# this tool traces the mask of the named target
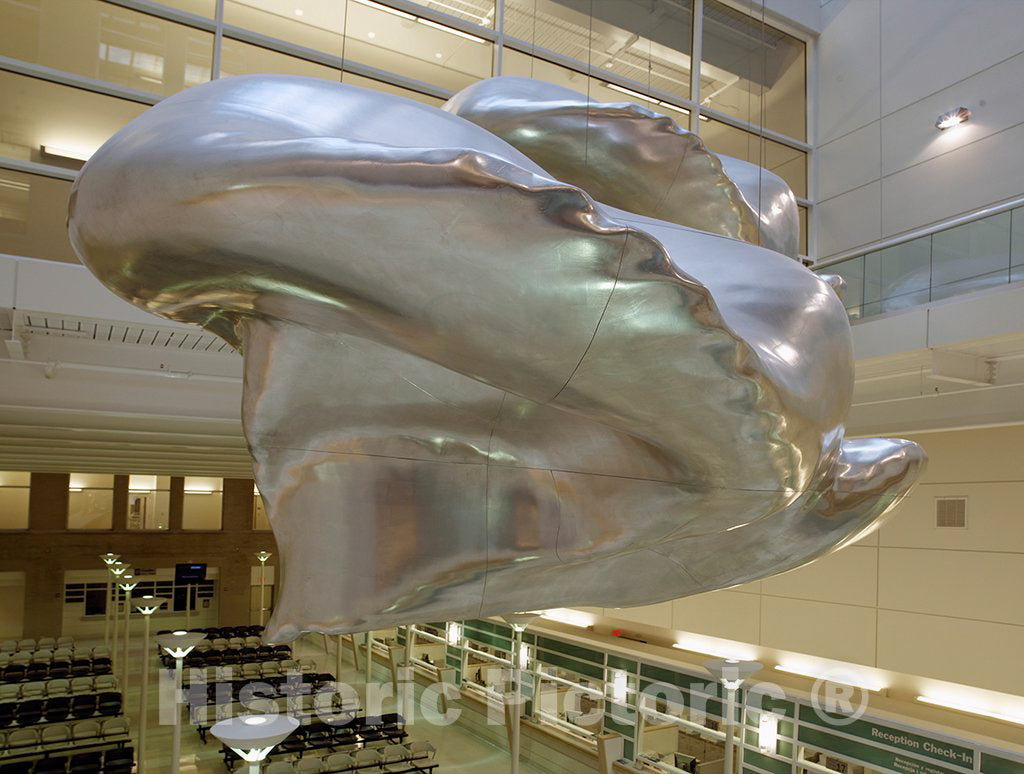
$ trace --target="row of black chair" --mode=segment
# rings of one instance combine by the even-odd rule
[[[203,652],[192,651],[184,660],[184,667],[200,667],[234,663],[245,663],[254,661],[283,660],[292,658],[292,652],[289,646],[284,645],[274,647],[270,646],[230,648],[223,650],[211,650]]]
[[[14,664],[4,667],[0,680],[4,683],[33,682],[51,679],[64,679],[74,677],[112,674],[111,659],[104,657],[99,657],[94,659],[76,659],[69,661],[39,662],[26,665]]]
[[[61,722],[70,718],[81,719],[96,716],[115,716],[121,714],[122,706],[122,696],[120,692],[104,692],[97,694],[81,694],[69,696],[61,696],[45,699],[34,699],[0,704],[0,729],[15,725],[21,727],[44,723]]]
[[[130,774],[134,764],[134,749],[130,747],[123,747],[104,751],[88,752],[65,756],[44,757],[37,760],[11,763],[0,765],[0,774]]]
[[[195,632],[203,632],[207,635],[207,639],[223,638],[228,639],[232,637],[236,637],[261,636],[265,628],[260,625],[244,626],[209,627],[193,628],[188,631]],[[157,634],[166,634],[171,632],[171,630],[160,630]]]
[[[300,692],[315,693],[325,686],[336,682],[332,673],[294,673],[289,680],[289,675],[281,675],[254,680],[250,679],[236,679],[218,682],[193,682],[185,690],[186,700],[190,703],[211,703],[221,699],[226,699],[230,688],[230,701],[237,701],[242,690],[246,687],[257,683],[270,687],[272,691],[260,690],[260,696],[270,697],[291,695]]]
[[[365,747],[378,743],[401,743],[407,736],[404,726],[404,719],[396,713],[388,713],[376,718],[356,717],[336,725],[323,722],[315,722],[299,727],[273,751],[278,756],[297,755],[301,758],[306,752],[321,755],[326,752],[357,747]],[[222,749],[226,767],[231,768],[240,757],[227,747]]]

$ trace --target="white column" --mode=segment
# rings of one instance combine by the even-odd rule
[[[372,669],[373,665],[372,642],[372,631],[367,631],[365,636],[366,638],[366,681],[367,685],[372,682]]]
[[[113,576],[107,567],[107,587],[106,598],[107,602],[105,606],[105,623],[104,644],[109,648],[111,645],[111,601],[113,586]],[[117,635],[116,627],[114,633],[115,639]]]
[[[174,695],[174,704],[175,710],[172,743],[171,774],[178,774],[180,758],[181,724],[181,697],[183,681],[183,656],[175,658]]]
[[[513,628],[514,633],[512,658],[513,668],[513,702],[510,740],[511,774],[518,774],[519,769],[521,724],[520,720],[521,712],[520,706],[522,693],[520,656],[523,640],[523,632],[518,626]]]
[[[260,566],[260,588],[259,603],[260,607],[259,614],[259,622],[261,626],[265,624],[265,561],[261,561]]]
[[[145,767],[146,732],[148,723],[148,693],[149,671],[149,658],[151,646],[150,637],[150,615],[144,613],[144,639],[142,665],[141,698],[138,728],[138,751],[137,774],[143,774]]]
[[[336,653],[336,672],[335,677],[337,682],[340,683],[342,678],[343,664],[343,639],[341,634],[337,634],[336,639],[337,650]]]
[[[726,685],[725,687],[726,695],[725,716],[724,720],[725,742],[725,753],[723,769],[723,774],[732,774],[734,766],[734,721],[735,709],[736,689]]]
[[[119,637],[118,636],[118,629],[120,605],[119,599],[120,593],[120,587],[115,583],[114,586],[114,604],[113,627],[113,646],[111,654],[114,673],[116,674],[117,670],[121,668],[121,661],[118,646]]]
[[[123,641],[123,650],[124,654],[121,663],[121,683],[120,688],[123,697],[127,695],[128,679],[128,668],[130,637],[130,608],[126,603],[124,634]],[[119,638],[115,629],[115,648]]]

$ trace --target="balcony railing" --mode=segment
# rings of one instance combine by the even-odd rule
[[[815,272],[841,275],[848,284],[844,303],[852,320],[900,310],[977,290],[1024,280],[1024,206],[1015,206],[871,252],[815,268]]]

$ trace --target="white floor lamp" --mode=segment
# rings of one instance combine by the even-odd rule
[[[125,594],[125,620],[123,650],[123,657],[115,664],[115,668],[120,671],[120,688],[122,695],[126,695],[128,683],[129,639],[130,616],[131,612],[130,603],[131,591],[136,587],[138,582],[134,580],[132,574],[124,574],[117,585]],[[114,639],[114,649],[116,653],[119,634],[115,628],[113,635]]]
[[[184,630],[177,630],[171,633],[157,636],[158,646],[175,659],[174,680],[174,721],[172,741],[171,774],[178,774],[180,758],[181,724],[181,704],[183,661],[185,657],[206,635],[202,632],[191,632]]]
[[[120,591],[117,585],[123,575],[129,571],[128,567],[124,562],[116,561],[108,567],[114,581],[114,598],[112,654],[112,660],[115,670],[120,666],[118,652],[118,625],[120,618]]]
[[[235,752],[248,764],[248,774],[260,774],[260,762],[267,757],[273,748],[299,727],[299,719],[286,715],[246,715],[222,720],[214,724],[210,730],[213,736]]]
[[[539,616],[539,612],[525,612],[505,615],[503,619],[512,627],[514,636],[513,641],[512,662],[513,668],[513,704],[511,722],[509,733],[510,759],[511,763],[510,770],[511,774],[518,774],[519,768],[521,728],[522,675],[523,663],[523,634],[530,623]]]
[[[735,705],[737,692],[746,679],[763,668],[762,663],[751,661],[743,661],[732,659],[718,659],[705,662],[704,667],[723,685],[726,699],[723,723],[725,734],[725,745],[723,774],[732,774],[734,766],[735,726]]]
[[[264,595],[265,591],[265,566],[266,562],[272,555],[272,553],[264,550],[256,553],[256,557],[260,563],[260,600],[259,623],[262,627],[265,622],[265,599]]]
[[[148,722],[148,700],[149,660],[151,647],[150,632],[150,617],[158,609],[169,601],[163,598],[157,598],[152,595],[145,595],[134,600],[135,609],[144,616],[144,640],[142,666],[141,697],[139,720],[137,774],[143,774],[145,767],[145,751],[146,733]]]
[[[110,636],[111,620],[111,599],[113,591],[113,575],[108,572],[105,612],[105,628],[104,641],[106,646],[110,648],[111,642]],[[117,554],[109,552],[100,556],[101,560],[108,569],[121,557]]]

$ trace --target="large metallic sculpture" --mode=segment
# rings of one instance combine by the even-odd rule
[[[597,105],[572,92],[525,79],[491,79],[461,92],[442,110],[386,94],[309,79],[263,76],[230,78],[191,89],[162,102],[119,132],[88,161],[73,190],[70,226],[73,245],[85,264],[115,293],[163,317],[200,324],[241,348],[245,358],[243,418],[258,481],[283,559],[283,587],[267,636],[282,641],[305,631],[341,632],[559,606],[635,606],[726,587],[800,566],[863,535],[906,493],[925,461],[918,445],[896,440],[843,441],[843,422],[851,401],[852,361],[849,322],[834,289],[793,260],[797,217],[792,194],[777,177],[746,163],[717,157],[668,118],[629,104]]]

